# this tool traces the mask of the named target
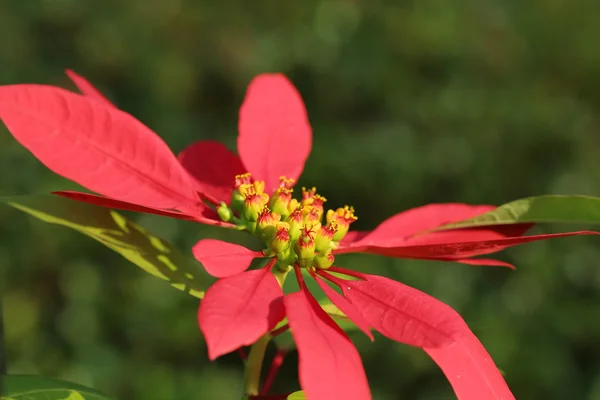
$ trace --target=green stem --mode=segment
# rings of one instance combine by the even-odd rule
[[[4,327],[2,304],[1,297],[0,298],[0,376],[7,373],[5,346]],[[0,379],[1,381],[1,376]]]
[[[260,381],[262,365],[266,349],[271,337],[269,333],[267,333],[251,346],[250,352],[246,361],[244,389],[245,396],[254,396],[259,394],[260,388]]]

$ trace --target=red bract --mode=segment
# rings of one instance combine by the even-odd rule
[[[501,261],[471,257],[492,253],[521,243],[563,236],[597,233],[584,231],[549,235],[522,236],[531,225],[524,224],[431,232],[441,225],[477,216],[495,208],[487,205],[433,204],[398,213],[370,232],[348,230],[356,218],[350,206],[324,212],[325,199],[313,189],[302,188],[302,200],[292,199],[295,179],[299,178],[311,149],[312,135],[304,105],[296,88],[281,74],[262,74],[251,82],[239,115],[238,156],[221,144],[210,140],[194,143],[176,157],[156,134],[133,117],[115,107],[83,77],[67,71],[84,96],[44,85],[14,85],[0,87],[0,117],[17,140],[51,170],[98,193],[57,192],[62,196],[107,207],[143,212],[244,230],[258,237],[264,245],[262,252],[210,239],[200,240],[192,251],[210,274],[220,279],[206,293],[198,312],[199,325],[206,338],[211,359],[257,341],[286,316],[300,354],[300,383],[311,400],[371,398],[360,358],[351,341],[311,296],[300,271],[305,268],[335,305],[370,338],[372,329],[395,341],[422,348],[440,366],[460,399],[510,399],[514,398],[488,353],[455,310],[420,291],[382,277],[359,273],[332,266],[336,255],[353,252],[364,252],[393,257],[453,261],[474,265],[513,266]],[[284,296],[280,284],[291,270],[297,277],[301,291]],[[266,268],[245,272],[253,258],[269,258]],[[340,288],[341,294],[331,288],[326,281]]]

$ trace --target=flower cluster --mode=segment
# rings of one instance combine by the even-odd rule
[[[217,208],[220,218],[225,222],[233,222],[238,229],[245,230],[263,240],[265,244],[264,255],[270,257],[276,257],[277,261],[275,265],[284,272],[296,264],[303,268],[326,269],[332,266],[334,261],[333,250],[339,246],[339,242],[348,232],[351,223],[357,219],[353,208],[348,206],[334,210],[328,210],[323,221],[326,198],[316,193],[316,188],[309,189],[302,188],[302,197],[300,201],[292,197],[295,180],[292,178],[280,177],[280,184],[270,197],[264,190],[265,182],[253,180],[250,172],[235,176],[235,184],[231,200],[231,209],[225,202],[221,202]]]
[[[371,338],[371,328],[393,340],[421,348],[440,366],[460,400],[514,399],[495,363],[461,317],[449,306],[418,290],[380,276],[344,269],[334,265],[337,255],[353,252],[366,252],[390,257],[452,261],[474,265],[513,266],[501,261],[474,256],[489,254],[520,243],[591,232],[522,236],[531,225],[511,225],[437,231],[433,228],[494,210],[493,205],[433,204],[408,210],[392,216],[371,231],[354,231],[349,228],[356,219],[352,206],[324,211],[325,198],[312,189],[303,188],[300,199],[293,198],[294,184],[302,172],[312,146],[312,132],[301,97],[293,85],[281,74],[263,74],[252,80],[239,113],[238,155],[214,140],[196,142],[175,157],[161,138],[140,122],[114,106],[80,75],[67,71],[83,96],[50,85],[0,85],[0,117],[14,137],[49,169],[97,193],[58,192],[59,195],[105,207],[143,212],[247,231],[262,240],[263,250],[255,251],[236,244],[210,239],[199,240],[192,252],[210,274],[220,279],[207,290],[198,310],[199,326],[205,337],[211,360],[268,336],[286,319],[299,351],[299,382],[310,400],[349,399],[371,399],[360,356],[345,332],[339,327],[308,290],[304,277],[313,278],[337,309]],[[293,270],[301,290],[284,294],[282,283]],[[263,268],[247,270],[255,258],[268,260]],[[246,395],[257,395],[256,388],[249,388]]]

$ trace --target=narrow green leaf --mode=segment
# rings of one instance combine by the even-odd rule
[[[600,198],[580,195],[545,195],[516,200],[500,206],[492,211],[473,218],[444,225],[435,229],[440,230],[497,225],[524,223],[579,223],[600,224]]]
[[[303,391],[297,391],[293,393],[292,392],[289,396],[288,394],[287,400],[306,400],[307,398],[304,393]]]
[[[116,252],[151,275],[167,281],[174,287],[198,298],[202,298],[206,289],[213,280],[195,260],[180,253],[171,243],[149,232],[139,225],[113,210],[75,201],[54,195],[37,195],[17,196],[0,199],[9,205],[47,223],[60,225],[70,228],[94,239]]]
[[[8,375],[6,376],[0,376],[0,399],[3,400],[111,400],[110,398],[95,390],[84,386],[55,379],[40,376],[28,375]]]

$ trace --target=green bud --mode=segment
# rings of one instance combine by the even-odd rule
[[[307,267],[311,265],[314,259],[315,255],[315,241],[313,237],[311,232],[304,228],[298,240],[294,246],[294,250],[298,258],[298,262],[301,267]]]
[[[316,268],[323,269],[327,269],[331,267],[333,265],[334,261],[334,257],[330,248],[328,251],[320,253],[317,254],[314,259],[313,264]]]
[[[304,225],[304,221],[301,207],[297,207],[286,219],[290,226],[290,237],[292,241],[298,240],[300,236],[302,229]]]
[[[290,244],[289,225],[285,223],[277,223],[275,230],[275,234],[273,235],[272,239],[269,244],[269,249],[276,253],[280,253],[283,252],[289,248]]]
[[[233,212],[229,208],[226,203],[222,202],[221,202],[219,206],[217,208],[217,212],[221,220],[226,222],[230,221],[233,216]]]

